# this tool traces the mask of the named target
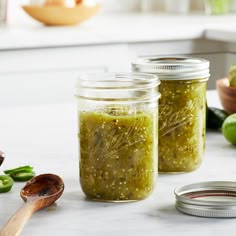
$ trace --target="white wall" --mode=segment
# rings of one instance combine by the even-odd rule
[[[21,5],[23,5],[28,1],[20,0],[8,0],[8,20],[7,18],[8,24],[23,24],[28,22],[32,22],[32,18],[31,18],[25,13],[21,7]]]

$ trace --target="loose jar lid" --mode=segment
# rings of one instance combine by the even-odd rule
[[[209,61],[202,59],[198,58],[184,57],[147,57],[145,58],[140,58],[136,61],[132,63],[132,70],[136,72],[151,73],[157,74],[161,80],[179,80],[192,79],[209,78]]]
[[[225,218],[236,217],[236,182],[220,181],[215,181],[211,182],[203,182],[191,184],[176,188],[174,192],[176,197],[176,209],[183,213],[191,215],[204,217]]]

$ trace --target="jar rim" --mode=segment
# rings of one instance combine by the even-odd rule
[[[157,100],[160,96],[157,88],[160,83],[157,75],[151,74],[126,72],[128,73],[112,73],[106,72],[104,73],[98,73],[82,74],[77,81],[76,87],[75,96],[82,99],[88,99],[93,100],[114,102],[121,101],[134,102],[138,102],[150,100]]]
[[[192,79],[207,78],[210,76],[209,72],[209,68],[210,62],[204,59],[190,57],[176,56],[178,57],[172,56],[168,56],[164,57],[148,57],[138,58],[136,61],[132,62],[132,70],[135,72],[148,73],[157,74],[161,80],[183,80]]]
[[[113,89],[111,88],[118,89],[131,89],[129,88],[135,89],[135,88],[139,89],[140,87],[145,88],[150,88],[158,86],[160,83],[160,81],[157,75],[145,73],[134,73],[130,72],[124,73],[125,72],[119,73],[106,72],[102,73],[97,73],[81,74],[78,79],[76,87],[90,88],[97,89]]]

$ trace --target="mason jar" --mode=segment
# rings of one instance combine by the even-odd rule
[[[209,62],[205,60],[197,58],[177,57],[155,57],[153,58],[145,58],[139,59],[132,64],[133,71],[138,72],[152,73],[158,76],[161,82],[159,89],[161,96],[159,103],[159,122],[158,167],[159,172],[189,172],[194,170],[199,167],[203,159],[205,146],[206,130],[205,126],[206,122],[206,86],[209,75]]]
[[[77,90],[78,112],[78,125],[79,129],[78,133],[80,150],[79,167],[81,188],[87,197],[94,200],[107,201],[132,201],[144,199],[151,193],[154,187],[157,174],[157,110],[159,94],[158,89],[159,81],[156,75],[124,73],[117,74],[107,73],[97,74],[84,75],[79,78]]]

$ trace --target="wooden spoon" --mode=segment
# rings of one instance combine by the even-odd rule
[[[4,160],[4,154],[1,150],[0,153],[0,167],[3,162]]]
[[[24,226],[31,217],[33,213],[50,205],[56,201],[62,194],[64,190],[64,185],[63,181],[59,176],[52,174],[43,174],[35,177],[28,181],[24,187],[21,191],[20,194],[25,203],[10,219],[2,229],[0,232],[0,236],[16,236],[20,234]]]

